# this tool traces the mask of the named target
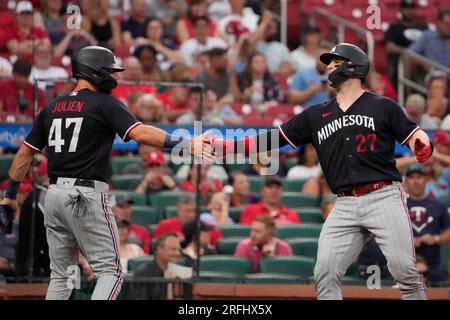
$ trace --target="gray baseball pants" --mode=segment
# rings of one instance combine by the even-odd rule
[[[416,268],[416,261],[411,224],[406,203],[407,196],[400,183],[396,182],[392,184],[359,197],[347,196],[339,197],[334,207],[326,221],[320,234],[317,258],[314,273],[316,290],[319,299],[342,299],[340,285],[347,268],[356,261],[369,235],[373,234],[377,243],[387,260],[388,269],[398,284],[402,299],[427,299],[425,286]]]
[[[44,222],[46,229],[49,249],[51,276],[46,299],[50,300],[61,299],[69,299],[73,289],[74,281],[71,277],[75,268],[78,270],[78,249],[91,265],[96,276],[96,285],[92,296],[92,300],[114,300],[120,291],[123,280],[123,275],[120,261],[118,232],[115,220],[110,207],[107,192],[109,187],[105,182],[95,181],[95,188],[74,185],[76,178],[58,178],[57,183],[50,185],[46,198],[44,212]]]

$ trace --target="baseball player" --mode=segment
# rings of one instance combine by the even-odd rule
[[[49,248],[51,276],[46,299],[68,299],[71,294],[70,278],[78,261],[77,252],[79,248],[92,267],[97,280],[92,299],[115,299],[120,290],[123,278],[118,249],[118,231],[111,209],[108,197],[108,182],[109,156],[116,133],[125,141],[132,139],[141,144],[170,149],[181,145],[189,148],[189,152],[204,159],[211,159],[213,150],[203,134],[191,140],[181,137],[174,137],[155,127],[141,124],[118,100],[110,95],[112,89],[117,86],[116,73],[125,70],[116,61],[112,51],[101,47],[91,46],[79,50],[74,56],[72,62],[73,77],[77,79],[76,88],[68,94],[57,98],[42,110],[37,117],[32,129],[21,146],[10,168],[8,187],[2,204],[17,211],[16,195],[19,184],[30,167],[34,154],[47,147],[48,159],[48,173],[50,184],[45,203],[44,223],[46,227]]]
[[[394,158],[395,140],[410,147],[419,162],[427,161],[433,151],[433,147],[424,131],[409,120],[400,106],[392,100],[364,90],[362,86],[365,82],[370,66],[369,58],[363,50],[351,44],[341,43],[328,52],[321,55],[320,59],[327,67],[329,85],[335,88],[337,92],[336,98],[309,108],[268,133],[248,137],[240,141],[226,140],[214,140],[213,144],[219,153],[265,151],[288,144],[294,147],[311,143],[316,149],[321,166],[331,189],[338,197],[337,202],[326,221],[320,235],[316,265],[314,272],[317,293],[319,299],[342,299],[340,287],[341,281],[347,269],[357,258],[368,236],[372,233],[388,262],[388,268],[400,287],[402,299],[426,299],[426,289],[415,265],[415,254],[410,220],[406,204],[406,195],[400,183],[403,179],[396,168]],[[273,146],[273,141],[278,141],[278,146]],[[278,140],[273,138],[279,134]]]

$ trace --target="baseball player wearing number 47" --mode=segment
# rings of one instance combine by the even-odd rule
[[[108,198],[108,188],[107,177],[110,153],[116,133],[125,141],[132,139],[139,143],[167,149],[182,147],[192,154],[208,161],[215,157],[206,134],[191,139],[180,137],[174,137],[155,127],[141,124],[119,101],[110,95],[112,89],[117,86],[116,73],[124,70],[115,60],[113,53],[109,50],[101,47],[91,46],[80,50],[73,56],[72,67],[73,77],[77,79],[76,88],[70,93],[55,99],[39,113],[31,131],[20,148],[10,168],[8,187],[0,209],[9,208],[16,212],[18,208],[15,199],[20,182],[28,171],[35,153],[40,152],[47,147],[50,184],[45,203],[44,218],[49,248],[51,276],[46,299],[68,299],[72,291],[69,277],[73,266],[78,266],[78,248],[91,266],[96,276],[96,285],[91,299],[115,299],[120,290],[123,278],[118,247],[118,231]]]
[[[399,285],[402,299],[426,299],[426,288],[416,268],[412,229],[406,202],[406,195],[401,185],[402,177],[396,169],[394,155],[395,141],[408,145],[420,163],[428,160],[434,149],[426,133],[408,119],[401,107],[391,99],[374,94],[363,89],[370,66],[369,58],[360,48],[351,44],[340,43],[329,52],[321,55],[320,59],[327,67],[329,85],[337,90],[336,98],[309,108],[270,132],[248,137],[238,141],[211,139],[219,155],[240,152],[263,152],[289,144],[294,147],[311,143],[316,149],[321,166],[331,189],[338,197],[336,204],[326,221],[320,235],[314,276],[318,299],[342,299],[340,285],[347,268],[356,260],[366,240],[372,234],[387,260],[389,270]],[[274,140],[279,145],[273,146]]]

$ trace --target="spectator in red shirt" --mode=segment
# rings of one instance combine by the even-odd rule
[[[283,256],[292,256],[293,254],[292,249],[288,243],[275,237],[275,231],[276,227],[274,219],[267,215],[257,215],[253,221],[251,226],[250,237],[240,241],[234,253],[235,256],[247,258],[251,260],[253,272],[258,272],[260,259],[264,257]]]
[[[156,229],[153,234],[153,236],[155,239],[165,234],[170,233],[175,233],[182,239],[186,238],[183,232],[183,226],[189,221],[195,219],[196,210],[195,196],[187,194],[180,197],[177,204],[177,217],[165,219],[160,221]],[[217,227],[215,227],[209,231],[211,244],[213,246],[215,246],[217,241],[222,237],[222,235]]]
[[[20,56],[28,60],[32,60],[33,45],[35,45],[40,42],[48,42],[50,45],[50,41],[46,31],[40,28],[33,27],[33,5],[28,1],[20,1],[16,7],[16,18],[17,26],[12,29],[10,35],[7,45],[8,50],[13,54]]]
[[[12,78],[5,79],[0,81],[0,119],[6,119],[11,122],[31,122],[33,115],[33,85],[28,81],[31,71],[32,66],[29,61],[18,59],[13,66],[13,74]],[[38,88],[38,109],[42,108],[45,102],[44,92]]]
[[[181,87],[173,87],[169,90],[162,94],[158,95],[158,99],[162,101],[166,109],[165,111],[167,120],[170,122],[175,122],[178,117],[183,114],[189,110],[188,101],[189,88],[179,86]],[[191,81],[186,78],[181,79],[177,82],[185,82],[187,83]]]
[[[223,186],[221,182],[217,180],[213,179],[208,179],[207,174],[208,168],[206,164],[201,165],[201,184],[200,188],[201,194],[207,200],[211,194],[215,192],[223,190]],[[192,164],[189,171],[187,180],[180,181],[180,187],[183,191],[192,192],[196,192],[197,178],[197,165]]]
[[[132,204],[135,202],[127,196],[122,194],[118,194],[114,197],[116,202],[112,206],[112,210],[117,220],[123,221],[127,221],[130,223],[128,226],[128,239],[135,239],[140,241],[143,249],[145,253],[149,254],[150,250],[150,241],[151,239],[147,229],[143,226],[135,224],[131,224],[132,208]]]
[[[251,224],[257,215],[268,215],[272,217],[277,225],[295,223],[301,223],[296,212],[285,207],[280,203],[283,195],[282,182],[278,176],[268,176],[265,181],[261,191],[262,201],[258,203],[247,206],[242,212],[240,216],[240,222],[244,224]]]

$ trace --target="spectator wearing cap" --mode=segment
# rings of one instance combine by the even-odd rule
[[[182,57],[185,64],[192,68],[199,68],[201,61],[199,61],[199,57],[206,54],[206,52],[214,48],[218,48],[227,49],[228,45],[222,38],[209,36],[208,32],[211,21],[207,16],[198,16],[193,19],[194,37],[182,43],[179,49]]]
[[[428,29],[427,25],[417,20],[416,13],[416,0],[401,0],[399,6],[398,21],[390,24],[384,36],[384,45],[386,52],[386,56],[388,64],[388,75],[391,82],[396,86],[397,84],[397,72],[399,55],[401,48],[407,48],[421,37],[424,31]]]
[[[121,174],[139,174],[144,175],[147,171],[146,160],[149,152],[155,150],[159,150],[154,147],[141,144],[141,145],[138,146],[138,154],[140,158],[140,161],[131,163],[125,166],[122,171]]]
[[[208,224],[200,221],[199,241],[197,241],[197,237],[198,229],[196,220],[191,220],[183,226],[184,241],[183,239],[182,244],[182,252],[181,257],[187,260],[185,265],[193,268],[198,258],[197,253],[199,249],[200,256],[208,255],[212,255],[216,254],[215,249],[211,247],[210,234],[209,232],[214,229],[214,226]]]
[[[207,9],[208,5],[206,0],[190,0],[186,2],[188,2],[187,15],[183,18],[178,20],[176,25],[175,37],[179,45],[189,39],[193,38],[194,34],[193,27],[193,21],[195,17],[207,15]],[[212,37],[223,37],[217,26],[216,21],[212,20],[209,26],[208,35]]]
[[[169,233],[164,235],[163,235],[156,240],[156,251],[154,255],[154,260],[142,266],[134,272],[133,277],[137,279],[142,278],[164,278],[164,273],[168,268],[169,263],[177,264],[181,254],[180,238],[175,234]],[[168,297],[168,283],[152,283],[143,285],[139,283],[135,283],[131,284],[127,299],[132,300],[166,300]]]
[[[121,21],[121,25],[120,26],[122,34],[122,43],[127,46],[130,46],[134,44],[134,39],[144,36],[144,28],[147,16],[148,6],[146,0],[130,0],[130,14],[128,18]]]
[[[127,196],[123,194],[118,194],[113,198],[115,198],[112,206],[112,210],[115,216],[117,221],[126,221],[129,223],[127,227],[128,231],[128,240],[133,239],[140,242],[144,252],[148,254],[150,251],[150,242],[151,238],[146,227],[135,224],[131,224],[132,216],[132,206],[135,202]]]
[[[317,53],[320,48],[320,43],[322,38],[321,31],[318,27],[307,25],[302,31],[301,37],[302,37],[301,45],[290,53],[290,59],[295,71],[306,69],[315,69],[318,60],[317,57]]]
[[[448,67],[450,64],[450,9],[446,8],[439,8],[438,17],[436,23],[436,30],[428,30],[423,33],[420,38],[409,46],[409,49],[416,53],[424,56],[429,59]]]
[[[228,81],[229,75],[227,71],[229,66],[229,63],[227,54],[228,50],[223,48],[213,48],[207,52],[209,61],[208,66],[203,69],[194,76],[194,81],[199,82],[204,84],[206,89],[212,89],[215,93],[219,100],[229,93],[229,85]]]
[[[234,222],[229,216],[229,202],[224,192],[216,192],[212,194],[212,195],[207,204],[207,209],[210,211],[205,212],[200,215],[200,219],[205,223],[215,226],[219,226],[229,224],[234,224]]]
[[[273,218],[277,225],[296,223],[300,223],[300,220],[296,212],[283,206],[281,200],[283,195],[282,180],[277,176],[267,176],[261,189],[261,202],[247,206],[242,212],[240,216],[240,223],[247,224],[251,224],[257,215],[267,215]]]
[[[163,153],[159,150],[153,150],[148,153],[146,158],[145,163],[147,167],[147,171],[143,179],[137,186],[134,191],[141,194],[149,194],[169,190],[177,190],[177,185],[175,181],[167,172],[167,168],[164,157]]]
[[[176,217],[164,219],[160,221],[158,225],[153,234],[153,237],[156,238],[168,233],[174,233],[178,235],[180,239],[184,239],[183,226],[189,221],[195,219],[196,209],[195,196],[187,194],[180,197],[177,203],[177,212]],[[210,245],[215,246],[217,241],[222,237],[220,231],[216,226],[210,231]]]
[[[440,252],[440,246],[450,243],[450,219],[446,208],[441,202],[426,194],[425,188],[426,182],[425,170],[423,166],[419,164],[415,164],[407,167],[405,174],[405,182],[408,194],[407,204],[412,224],[414,239],[414,245],[416,249],[416,254],[424,257],[428,266],[428,280],[431,282],[438,282],[447,280],[447,273],[442,264]]]
[[[147,81],[164,81],[168,80],[168,75],[167,71],[162,70],[158,64],[157,55],[158,54],[155,48],[150,45],[144,45],[137,47],[133,53],[134,57],[138,58],[142,66],[142,80]]]
[[[289,87],[289,99],[291,103],[300,104],[305,107],[309,107],[326,101],[330,98],[330,94],[327,80],[326,69],[327,66],[319,60],[319,56],[324,53],[329,52],[330,48],[326,46],[322,46],[317,52],[317,59],[318,61],[315,67],[311,69],[301,69],[294,74]]]
[[[129,237],[130,229],[129,231],[130,222],[127,220],[121,220],[117,219],[116,222],[118,230],[119,238],[119,244],[120,260],[123,272],[126,273],[128,272],[128,262],[130,259],[134,259],[147,255],[140,246],[134,243],[129,243]]]
[[[429,115],[425,113],[426,101],[424,97],[419,94],[412,94],[407,97],[404,107],[407,115],[410,120],[421,127],[422,129],[427,130],[438,130],[438,125],[433,121]]]
[[[176,21],[184,17],[187,10],[186,1],[182,0],[173,0],[169,1],[163,0],[149,0],[149,3],[147,15],[148,17],[157,18],[161,20],[163,24],[164,38],[169,39],[174,38],[175,34]]]
[[[34,89],[32,84],[28,81],[31,71],[32,66],[30,61],[18,59],[13,66],[13,74],[12,78],[8,78],[0,81],[0,102],[0,118],[15,122],[31,122],[33,118],[33,105]],[[38,109],[42,108],[45,102],[44,92],[38,88]],[[12,119],[6,118],[6,116],[14,117]]]
[[[440,125],[442,120],[450,113],[450,101],[446,98],[447,90],[447,77],[446,73],[439,71],[432,71],[426,76],[425,80],[427,87],[427,107],[426,112],[429,117],[439,125]],[[450,20],[450,14],[449,17]]]
[[[276,233],[276,224],[274,219],[267,215],[256,215],[251,222],[251,226],[250,237],[245,239],[241,240],[236,248],[234,255],[238,257],[243,257],[251,260],[252,272],[258,272],[259,268],[259,262],[263,257],[284,256],[292,256],[293,253],[292,249],[288,243],[275,237]]]
[[[31,61],[33,59],[32,55],[35,45],[41,42],[50,43],[47,32],[41,28],[33,26],[33,5],[28,1],[19,1],[16,6],[15,13],[16,11],[16,26],[10,30],[9,39],[6,45],[10,53]]]

